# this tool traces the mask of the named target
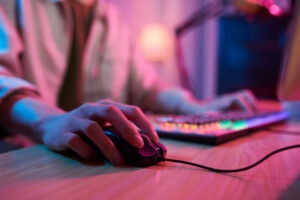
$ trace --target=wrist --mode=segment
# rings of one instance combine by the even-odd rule
[[[21,134],[25,135],[38,142],[41,142],[42,133],[39,129],[40,125],[47,117],[64,113],[65,112],[56,107],[45,104],[41,98],[37,96],[32,96],[28,95],[23,96],[19,95],[15,95],[5,102],[10,106],[5,109],[5,116],[1,120],[1,125],[6,124],[4,128],[13,133]],[[0,106],[3,107],[3,104]]]

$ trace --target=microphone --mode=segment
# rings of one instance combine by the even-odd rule
[[[197,10],[187,19],[183,22],[175,29],[175,33],[177,37],[179,37],[183,35],[186,31],[199,25],[206,21],[207,19],[218,16],[222,14],[223,14],[223,6],[221,6],[219,5],[221,4],[216,1],[215,1],[207,4]],[[227,2],[229,0],[223,0]]]

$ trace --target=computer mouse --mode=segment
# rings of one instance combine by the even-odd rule
[[[153,142],[148,136],[142,133],[141,134],[144,144],[143,148],[139,149],[134,147],[130,144],[118,134],[118,132],[114,127],[110,126],[108,127],[104,127],[103,129],[105,133],[111,140],[119,150],[123,157],[126,164],[139,167],[147,167],[155,164],[159,162],[164,160],[167,151],[166,147],[162,144]],[[102,152],[97,148],[96,147],[97,152],[103,156]],[[94,146],[95,148],[95,145],[91,145]]]

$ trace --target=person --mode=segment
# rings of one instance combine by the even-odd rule
[[[132,44],[128,29],[119,17],[116,9],[109,3],[103,0],[34,0],[30,1],[22,0],[0,0],[0,113],[0,125],[2,129],[11,134],[22,134],[30,138],[34,141],[43,143],[50,149],[56,151],[64,151],[70,149],[85,159],[95,159],[97,155],[93,149],[84,141],[85,136],[94,143],[113,164],[118,165],[123,164],[123,159],[119,151],[104,133],[103,126],[113,125],[125,139],[132,145],[138,148],[143,147],[143,141],[140,136],[139,130],[146,133],[154,141],[158,143],[159,139],[153,127],[143,112],[193,114],[213,110],[224,110],[234,105],[247,110],[255,108],[255,97],[248,91],[233,94],[229,94],[208,102],[200,102],[189,92],[183,89],[172,85],[158,78],[153,69],[144,62],[138,51]]]

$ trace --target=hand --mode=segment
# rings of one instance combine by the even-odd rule
[[[101,127],[109,123],[117,129],[122,137],[135,147],[139,148],[143,147],[143,141],[139,133],[138,128],[156,142],[160,141],[154,129],[141,110],[137,107],[118,103],[108,100],[102,100],[95,103],[86,103],[70,112],[52,116],[46,118],[40,123],[39,130],[42,134],[42,140],[45,145],[51,149],[57,151],[63,151],[69,149],[71,149],[85,159],[92,159],[96,157],[96,153],[94,151],[88,144],[83,141],[83,137],[89,138],[103,153],[112,163],[118,165],[123,164],[123,160],[121,154],[109,138],[105,134]]]
[[[181,104],[179,109],[181,113],[188,114],[196,114],[213,111],[218,111],[239,110],[243,110],[248,112],[252,112],[256,110],[256,102],[257,100],[254,94],[249,90],[243,90],[237,92],[223,95],[216,98],[205,103],[197,100],[192,99],[185,102]]]
[[[216,110],[243,110],[245,111],[252,112],[256,110],[256,105],[257,100],[254,94],[249,90],[241,90],[243,91],[238,91],[234,93],[225,94],[220,96],[209,103],[210,106],[215,107]]]

